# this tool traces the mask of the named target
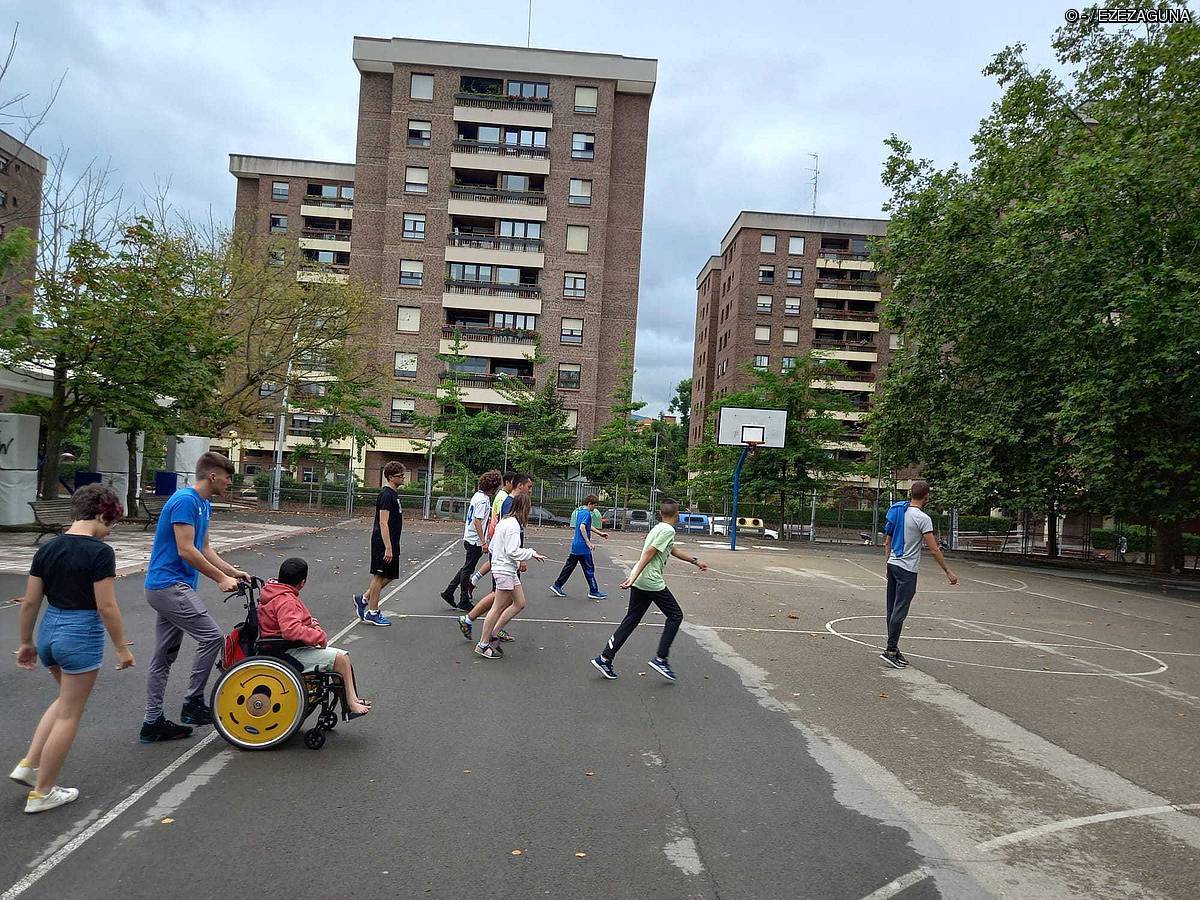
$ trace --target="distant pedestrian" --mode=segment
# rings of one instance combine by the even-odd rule
[[[491,501],[501,485],[502,477],[498,470],[489,470],[479,477],[476,491],[469,501],[466,517],[463,541],[465,560],[463,565],[441,594],[442,599],[451,607],[467,611],[472,608],[468,598],[470,579],[482,555],[488,551],[489,544],[487,530],[491,514]]]
[[[208,451],[197,460],[195,484],[177,490],[164,505],[158,520],[145,582],[146,601],[157,613],[155,650],[148,671],[145,719],[139,736],[143,744],[191,736],[191,725],[206,725],[212,722],[211,710],[205,702],[204,692],[211,669],[224,644],[224,635],[197,592],[201,572],[227,594],[236,590],[239,581],[249,581],[250,575],[223,560],[211,546],[208,535],[212,498],[224,495],[230,486],[235,467],[223,454]],[[198,645],[181,714],[182,726],[166,719],[163,712],[163,701],[171,667],[179,652],[184,634],[191,636]]]
[[[473,623],[481,617],[486,617],[491,608],[496,596],[496,580],[493,575],[492,590],[459,617],[459,626],[465,638],[471,640]],[[533,480],[530,476],[519,473],[511,473],[511,493],[498,505],[494,504],[494,509],[498,509],[498,515],[493,515],[497,525],[498,519],[509,514],[516,498],[523,495],[530,495],[533,485]],[[489,559],[472,578],[472,582],[476,582],[491,571],[491,563]],[[496,633],[500,642],[510,642],[514,639],[504,628],[499,628]],[[523,524],[520,531],[521,547],[525,539],[525,528]],[[520,562],[520,571],[525,571],[525,562]],[[488,532],[490,541],[496,525]]]
[[[608,598],[606,594],[601,590],[595,576],[593,533],[607,539],[608,533],[595,528],[593,514],[599,501],[599,497],[593,494],[585,497],[583,505],[576,509],[571,517],[572,541],[568,557],[557,578],[549,590],[553,594],[559,597],[567,597],[563,589],[577,565],[581,566],[589,586],[588,599],[600,601]]]
[[[404,483],[405,468],[399,461],[391,461],[384,466],[383,473],[384,482],[377,496],[371,540],[370,584],[365,594],[355,594],[353,599],[359,619],[367,624],[378,626],[391,626],[391,621],[379,609],[383,587],[398,577],[399,569],[400,543],[403,527],[403,513],[399,500],[398,489]]]
[[[668,499],[660,505],[660,521],[647,535],[640,558],[621,588],[630,590],[630,600],[626,615],[599,655],[591,662],[608,680],[618,677],[612,665],[616,654],[641,621],[652,603],[667,617],[658,645],[657,655],[647,663],[669,681],[676,681],[677,677],[668,662],[670,648],[683,620],[682,610],[665,583],[664,572],[668,557],[673,556],[697,566],[701,571],[707,571],[707,564],[674,546],[676,532],[674,526],[679,516],[679,503]]]
[[[900,651],[898,644],[903,626],[916,590],[918,571],[923,546],[928,549],[945,573],[951,585],[958,584],[958,578],[948,566],[933,533],[933,521],[922,509],[928,502],[930,487],[926,481],[918,480],[913,482],[910,492],[910,500],[893,503],[887,513],[884,531],[888,538],[886,572],[887,576],[886,603],[887,644],[880,658],[895,668],[904,668],[910,664]]]
[[[544,561],[546,557],[523,545],[523,532],[527,524],[530,511],[530,499],[528,494],[516,494],[509,511],[501,520],[493,536],[492,549],[493,572],[496,583],[495,599],[487,615],[482,633],[482,639],[475,647],[476,654],[488,659],[502,658],[499,631],[525,608],[526,601],[520,578],[521,566],[529,559]]]
[[[94,483],[77,490],[71,499],[72,525],[62,534],[40,548],[33,558],[20,614],[20,642],[16,660],[19,667],[33,671],[39,658],[59,685],[58,695],[42,716],[26,754],[9,776],[30,787],[25,806],[25,813],[43,812],[76,800],[79,789],[59,786],[56,782],[75,737],[84,710],[102,664],[106,631],[117,652],[117,670],[132,667],[135,661],[126,640],[115,593],[115,553],[103,540],[123,515],[119,497],[110,487]],[[34,644],[34,626],[44,596],[49,604]]]

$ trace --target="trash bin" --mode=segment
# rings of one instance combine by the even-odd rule
[[[156,496],[171,496],[177,490],[179,477],[177,473],[173,471],[156,471],[154,480]]]
[[[101,473],[80,470],[76,472],[74,478],[75,486],[75,490],[90,484],[100,483],[102,479]]]

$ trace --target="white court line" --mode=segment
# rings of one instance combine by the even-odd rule
[[[119,802],[98,820],[47,858],[39,866],[19,880],[0,896],[0,900],[12,900],[22,894],[113,821],[219,737],[214,729],[139,788]],[[445,554],[458,541],[454,541],[440,551],[386,596],[390,598]],[[357,618],[328,642],[332,643],[350,631],[359,622]]]
[[[862,900],[885,900],[928,878],[930,874],[923,869],[918,868],[894,880],[865,896]]]
[[[1022,592],[1028,590],[1028,585],[1021,580],[1013,578],[1019,587],[1009,587],[962,576],[959,582],[968,581],[997,588],[997,591],[960,591],[952,589],[934,590],[921,590],[920,595],[948,593],[961,593],[980,594]],[[886,582],[886,576],[864,566],[850,558],[843,558],[844,561],[850,563]]]
[[[976,849],[984,851],[990,851],[997,848],[1092,824],[1123,819],[1156,815],[1173,812],[1181,812],[1200,808],[1200,803],[1192,803],[1148,807],[1073,818],[1024,829],[1001,836],[979,844]]]

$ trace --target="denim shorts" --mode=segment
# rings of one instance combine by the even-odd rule
[[[42,664],[47,667],[59,667],[65,674],[81,674],[96,670],[102,667],[106,629],[97,611],[93,609],[65,610],[50,605],[42,619],[37,636],[37,651]]]

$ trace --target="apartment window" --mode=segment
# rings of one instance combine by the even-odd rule
[[[541,239],[541,223],[515,220],[500,220],[500,235],[506,237],[514,237],[532,239]]]
[[[500,177],[500,188],[505,191],[520,192],[528,192],[531,188],[531,183],[529,175],[511,174],[502,174]]]
[[[581,365],[577,364],[564,364],[559,364],[558,371],[558,387],[562,389],[573,390],[578,390],[580,386]]]
[[[785,315],[792,316],[798,316],[801,312],[801,298],[785,298]]]
[[[798,267],[789,267],[787,270],[787,283],[790,285],[801,285],[803,282],[803,269]]]
[[[580,179],[570,178],[569,195],[569,204],[577,206],[591,206],[592,200],[592,180],[588,179]]]
[[[597,112],[598,106],[598,88],[585,86],[575,86],[575,93],[574,108],[577,113],[593,114]]]
[[[760,237],[760,252],[774,254],[776,251],[776,235],[772,234],[762,234]]]
[[[771,329],[769,325],[759,325],[755,327],[754,338],[756,342],[769,342],[771,338]]]
[[[399,306],[397,312],[396,330],[400,332],[420,332],[421,309],[418,307],[413,307]]]
[[[767,369],[769,366],[769,356],[765,355],[755,355],[754,357],[753,366],[758,369]]]
[[[485,264],[451,263],[449,267],[449,277],[455,281],[463,281],[489,283],[493,282],[493,266]]]
[[[583,328],[583,319],[577,318],[569,318],[565,317],[561,319],[561,327],[560,342],[564,344],[582,344]]]
[[[243,471],[246,476],[256,476],[261,470],[261,466],[256,464],[246,464]]]
[[[903,347],[903,343],[902,336],[897,334],[889,334],[889,349],[895,350]]]
[[[340,187],[340,195],[343,200],[352,200],[354,196],[354,187],[349,185],[344,185]]]
[[[788,251],[789,255],[804,255],[805,239],[803,236],[793,236],[788,237]]]
[[[533,314],[501,313],[493,313],[492,323],[494,327],[499,328],[527,331],[535,331],[537,316]]]
[[[413,214],[405,213],[403,216],[403,238],[415,240],[424,240],[426,229],[426,218],[425,214]]]
[[[781,372],[786,373],[794,369],[796,365],[796,357],[792,356],[784,356],[782,360]]]
[[[301,481],[304,484],[315,484],[318,482],[315,467],[303,467]],[[294,427],[306,428],[305,434],[309,428],[307,421],[302,421],[297,425],[294,417]]]
[[[770,284],[774,284],[775,274],[775,270],[773,265],[759,265],[758,279],[759,283]]]
[[[416,100],[433,100],[434,76],[431,74],[424,74],[412,73],[410,80],[410,98]]]
[[[320,382],[303,382],[298,387],[298,392],[301,396],[308,397],[322,397],[326,395],[327,391],[327,385]]]
[[[289,182],[274,181],[272,184],[272,201],[287,201],[289,198]],[[0,192],[0,206],[3,206],[3,192]]]
[[[519,81],[509,80],[507,95],[514,98],[544,100],[549,100],[549,83]]]
[[[278,215],[272,214],[270,217],[270,232],[276,234],[283,234],[288,232],[288,221],[286,215]]]
[[[566,424],[569,429],[573,430],[577,430],[578,418],[578,414],[577,410],[568,409],[564,411],[566,418]]]
[[[281,267],[285,265],[286,259],[286,251],[279,249],[274,249],[269,251],[269,265],[277,267]]]
[[[795,345],[799,343],[799,329],[794,327],[785,327],[783,330],[783,343],[786,344]]]
[[[564,297],[575,298],[582,298],[586,297],[586,284],[587,278],[586,273],[567,272],[564,276]]]
[[[427,167],[416,167],[408,166],[405,171],[405,191],[411,193],[428,193],[428,183],[429,171]]]
[[[401,286],[421,286],[423,282],[423,262],[419,260],[413,260],[403,259],[400,264],[400,278],[399,282]]]
[[[431,139],[432,123],[429,121],[417,120],[409,120],[408,125],[407,145],[417,147],[430,147],[431,143]]]
[[[771,296],[767,295],[758,295],[756,307],[758,313],[771,314],[773,302]]]
[[[572,140],[572,158],[579,159],[594,159],[595,136],[594,133],[578,133],[573,133]]]
[[[275,383],[264,382],[260,384],[259,393],[260,398],[266,398],[274,395],[278,389],[278,385]]]
[[[392,398],[391,409],[390,424],[394,426],[411,424],[414,420],[415,412],[415,400],[406,398]]]
[[[567,252],[585,253],[588,251],[589,239],[589,226],[568,225],[566,231],[566,248]]]
[[[417,354],[397,351],[394,355],[394,373],[396,378],[413,379],[417,377]]]

